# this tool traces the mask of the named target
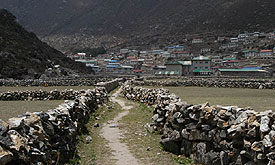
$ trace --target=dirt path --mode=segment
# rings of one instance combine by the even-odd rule
[[[118,89],[113,95],[112,94],[111,101],[118,103],[125,111],[122,112],[117,115],[112,121],[108,121],[106,124],[105,122],[101,131],[101,135],[109,142],[109,147],[113,150],[113,154],[112,159],[116,159],[116,165],[138,165],[142,164],[130,153],[128,146],[124,143],[123,144],[120,140],[123,134],[121,130],[119,128],[119,122],[124,116],[128,115],[129,111],[134,106],[126,106],[125,102],[124,101],[119,99],[118,97],[121,90],[122,89]]]

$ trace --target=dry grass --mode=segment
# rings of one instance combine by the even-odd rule
[[[52,100],[50,101],[0,101],[0,119],[5,120],[5,121],[10,118],[15,117],[21,114],[23,114],[27,112],[33,112],[46,111],[50,109],[56,108],[59,105],[65,101],[63,100]],[[0,94],[1,92],[14,91],[23,91],[30,90],[34,91],[38,90],[49,91],[57,89],[58,90],[72,89],[77,90],[85,89],[85,90],[95,88],[92,86],[53,86],[49,87],[0,87]]]
[[[78,152],[76,157],[74,158],[72,162],[77,162],[75,163],[69,163],[72,164],[80,164],[85,165],[89,164],[90,165],[94,164],[103,165],[108,165],[115,164],[115,160],[111,159],[112,152],[110,148],[107,146],[108,142],[107,140],[103,138],[100,134],[101,128],[105,122],[106,122],[114,118],[119,113],[122,111],[120,107],[116,104],[110,103],[107,104],[109,105],[100,107],[90,119],[90,121],[86,124],[87,132],[80,136],[79,141],[77,148]],[[86,139],[87,135],[92,137],[92,141],[90,143],[86,143]],[[96,128],[94,126],[95,123],[99,123],[100,127]],[[99,120],[95,120],[95,117],[99,117]],[[108,107],[112,107],[113,108],[108,108]]]
[[[125,116],[121,121],[124,125],[120,128],[125,132],[123,141],[128,144],[130,150],[134,156],[140,160],[145,164],[162,165],[175,165],[179,163],[177,156],[170,153],[164,151],[160,144],[161,135],[157,133],[149,133],[144,127],[146,123],[150,123],[152,122],[151,118],[153,114],[153,107],[148,107],[143,104],[137,104],[136,108],[131,109],[129,115]]]
[[[270,110],[275,110],[275,91],[271,89],[260,90],[258,89],[250,89],[228,88],[217,88],[195,87],[163,87],[170,91],[170,93],[174,93],[178,96],[184,101],[188,103],[197,104],[208,102],[212,105],[235,105],[241,107],[250,107],[257,111]]]
[[[23,114],[27,112],[35,112],[46,111],[50,109],[56,108],[59,105],[65,101],[63,100],[52,100],[50,101],[0,101],[0,119],[4,120],[5,121],[12,117],[15,117],[21,114]]]
[[[72,89],[77,90],[85,89],[85,90],[89,89],[93,89],[95,87],[93,86],[52,86],[46,87],[40,86],[36,86],[28,87],[20,86],[18,87],[0,87],[0,94],[1,92],[14,91],[23,91],[30,90],[34,91],[38,90],[49,91],[57,89],[58,90]]]

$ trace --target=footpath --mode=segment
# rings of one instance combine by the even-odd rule
[[[124,100],[118,98],[120,91],[121,93],[121,88],[112,95],[111,100],[111,101],[119,104],[124,110],[125,111],[120,112],[114,119],[105,123],[104,124],[102,128],[101,135],[108,141],[108,145],[113,152],[112,153],[112,159],[113,159],[117,160],[115,165],[140,165],[141,163],[131,154],[129,149],[127,145],[126,144],[121,142],[121,138],[123,137],[123,134],[119,127],[120,127],[120,120],[125,116],[129,114],[129,110],[133,108],[133,106],[127,106]]]

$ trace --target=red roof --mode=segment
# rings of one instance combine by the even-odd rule
[[[260,52],[262,53],[263,52],[272,52],[272,50],[261,50]]]
[[[131,56],[127,57],[127,59],[135,59],[137,57],[135,56]]]
[[[133,70],[133,72],[143,72],[143,70]]]

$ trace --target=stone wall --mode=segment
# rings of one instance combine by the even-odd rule
[[[186,79],[174,80],[153,80],[133,81],[134,86],[135,85],[142,86],[187,86],[208,87],[213,87],[232,88],[242,88],[263,89],[275,89],[275,80],[255,79],[230,79],[220,78],[222,79],[214,78],[184,78]]]
[[[108,101],[108,96],[104,88],[97,88],[92,90],[88,90],[78,95],[74,101],[67,101],[55,109],[44,112],[27,113],[14,118],[10,118],[7,123],[1,120],[0,121],[0,164],[50,164],[62,164],[67,161],[73,154],[75,149],[75,145],[77,141],[76,137],[81,131],[81,129],[88,120],[91,114],[97,109],[98,105]]]
[[[56,90],[50,91],[44,91],[40,90],[36,91],[11,91],[0,93],[0,101],[24,101],[29,100],[27,101],[38,100],[72,100],[76,99],[77,96],[86,92],[85,90],[75,90],[69,89],[71,90],[64,90],[60,91]]]
[[[108,93],[113,90],[119,86],[119,83],[123,81],[123,79],[119,78],[113,80],[112,81],[102,82],[96,84],[97,87],[104,87]]]
[[[245,109],[233,106],[227,106],[227,107],[211,105],[207,103],[199,105],[194,105],[183,102],[174,94],[170,94],[168,90],[160,89],[149,89],[138,87],[134,87],[130,85],[124,85],[122,93],[126,98],[155,106],[153,117],[153,123],[149,129],[158,131],[163,134],[161,142],[165,149],[176,154],[183,154],[192,158],[196,164],[216,165],[251,164],[264,165],[268,164],[270,165],[275,164],[275,113],[271,111],[260,112],[256,112],[250,109]]]
[[[103,82],[113,80],[110,78],[78,78],[74,79],[52,79],[48,80],[36,79],[16,80],[10,79],[0,79],[0,86],[92,86],[98,83],[99,82]]]

